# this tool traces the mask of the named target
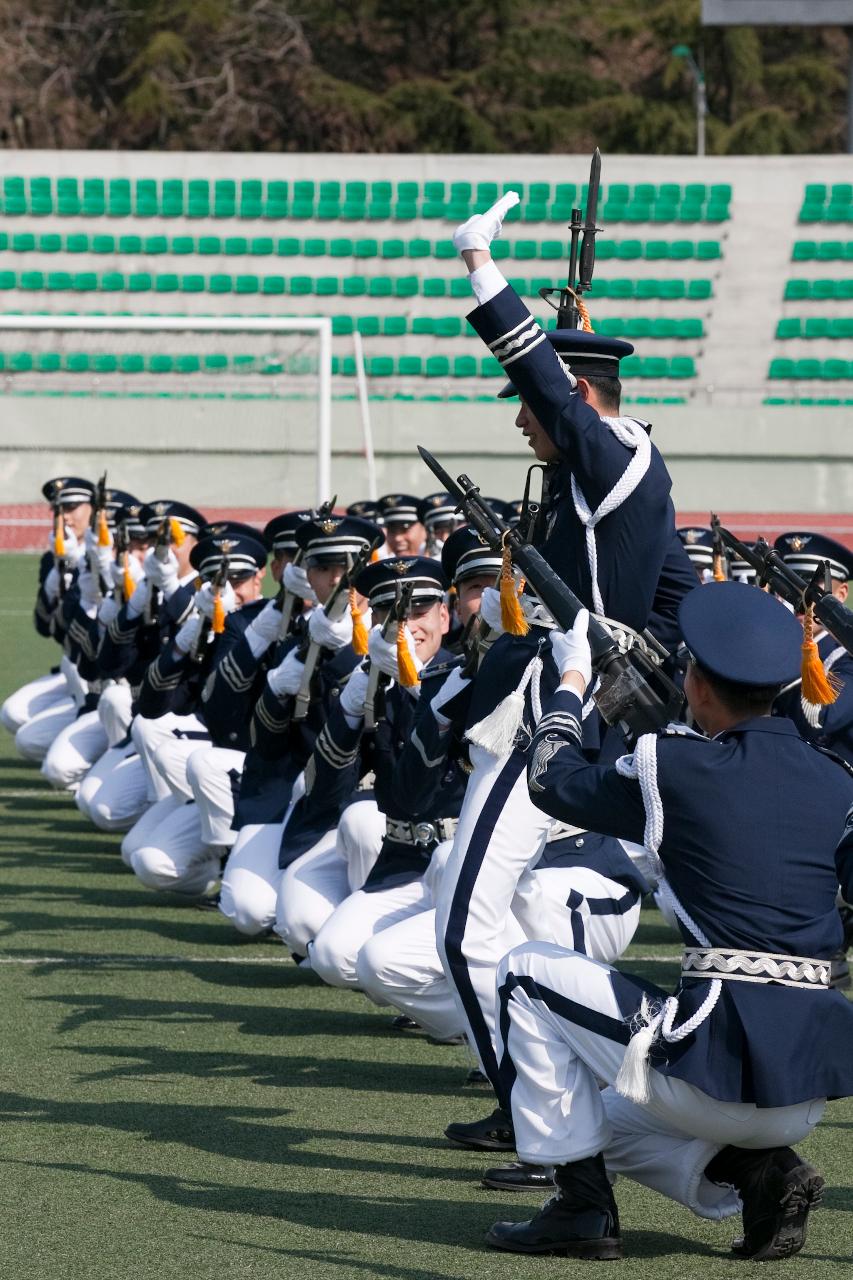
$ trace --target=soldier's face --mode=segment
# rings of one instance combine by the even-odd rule
[[[307,567],[306,572],[309,582],[317,597],[320,604],[325,604],[345,572],[345,563],[327,563],[317,562]]]
[[[415,642],[415,647],[418,658],[425,663],[435,655],[441,646],[443,636],[447,634],[449,627],[449,612],[447,606],[442,601],[431,604],[415,605],[407,622]]]
[[[539,461],[548,462],[556,460],[559,456],[558,450],[527,404],[521,399],[519,411],[515,421],[515,427],[519,428]]]
[[[192,567],[189,559],[191,550],[196,544],[198,540],[193,534],[185,533],[183,542],[179,545],[173,543],[171,548],[177,560],[179,569],[179,576],[183,577],[190,572]]]
[[[461,624],[466,625],[475,614],[479,612],[482,594],[487,587],[495,587],[495,574],[482,574],[467,578],[457,585],[457,610]]]
[[[84,502],[74,505],[62,505],[62,518],[66,527],[70,529],[80,541],[89,525],[93,509],[90,503]]]
[[[424,525],[416,521],[411,523],[401,522],[393,522],[386,527],[386,542],[393,555],[418,555],[426,540],[426,531]]]
[[[270,562],[270,571],[273,579],[276,583],[280,583],[286,564],[292,560],[292,556],[290,552],[286,551],[281,551],[274,554]]]
[[[262,583],[267,569],[263,568],[255,574],[231,583],[233,589],[238,601],[241,606],[258,599],[262,592]]]

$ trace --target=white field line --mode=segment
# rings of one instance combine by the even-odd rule
[[[46,798],[69,800],[73,802],[73,795],[67,791],[54,790],[46,783],[43,788],[36,787],[26,788],[6,788],[0,789],[0,804],[9,799],[18,799],[37,798],[39,803]]]
[[[119,964],[125,967],[133,967],[153,964],[178,966],[187,965],[232,964],[263,965],[289,965],[294,963],[289,956],[249,957],[236,956],[202,957],[148,955],[119,955],[63,957],[41,956],[34,957],[8,955],[0,957],[0,965],[36,966],[41,965],[61,965],[66,967],[111,965]],[[620,958],[626,963],[678,963],[681,959],[681,952],[663,955],[631,955]]]

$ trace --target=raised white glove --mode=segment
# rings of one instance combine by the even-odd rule
[[[174,645],[177,650],[186,655],[193,649],[198,637],[202,622],[202,617],[197,613],[193,613],[181,627],[175,636]]]
[[[588,609],[580,609],[571,630],[564,632],[552,629],[550,636],[552,655],[561,677],[570,671],[577,671],[582,677],[587,687],[592,679],[592,666],[591,651],[588,639],[589,613]]]
[[[70,528],[66,528],[64,533],[65,559],[66,563],[69,568],[79,567],[85,558],[86,554],[85,543],[79,540]]]
[[[282,580],[286,590],[301,598],[307,603],[317,604],[317,597],[308,580],[306,571],[302,566],[290,562],[285,567]]]
[[[127,610],[128,618],[133,620],[142,616],[146,609],[148,603],[150,588],[149,580],[143,576],[136,586],[127,604]]]
[[[267,680],[269,687],[276,696],[281,698],[287,695],[295,696],[298,692],[301,685],[304,668],[304,663],[298,658],[298,649],[292,649],[278,666],[268,673]]]
[[[453,236],[454,245],[460,253],[465,250],[478,249],[489,249],[491,242],[500,234],[502,223],[507,211],[519,203],[520,198],[517,192],[511,191],[506,193],[484,213],[474,215],[456,229]]]
[[[463,676],[461,667],[456,667],[450,673],[438,691],[430,701],[430,708],[439,724],[443,728],[448,728],[452,721],[453,713],[449,705],[452,701],[469,689],[472,683],[471,678]],[[451,713],[444,714],[443,709]]]
[[[336,619],[329,618],[323,609],[317,608],[311,611],[308,622],[308,628],[310,639],[322,647],[335,651],[339,650],[352,643],[353,629],[353,622],[349,608],[345,609],[344,613]]]
[[[382,672],[397,681],[399,676],[397,657],[396,634],[391,638],[383,637],[381,627],[377,625],[370,632],[368,649],[371,662],[376,664]],[[423,664],[417,655],[413,636],[406,626],[405,635],[416,671],[421,672]]]
[[[492,587],[486,587],[482,593],[479,614],[480,618],[488,625],[491,630],[497,634],[502,634],[504,630],[501,613],[501,606],[499,589]]]
[[[112,533],[109,534],[109,544],[105,546],[100,546],[96,532],[87,528],[85,536],[85,544],[87,560],[90,566],[96,567],[101,578],[106,582],[112,582],[112,569],[115,562]]]
[[[255,617],[247,628],[244,634],[253,656],[257,659],[261,657],[271,645],[279,639],[282,617],[282,613],[271,599]]]
[[[58,567],[54,565],[47,574],[43,585],[43,589],[47,598],[50,603],[55,603],[58,598],[60,587],[60,576]],[[70,585],[71,575],[67,572],[65,575],[65,584],[66,588]]]
[[[179,567],[178,562],[172,550],[168,550],[165,560],[161,562],[157,557],[155,549],[151,548],[146,554],[143,563],[143,568],[145,575],[153,586],[161,590],[165,598],[169,599],[179,585]]]
[[[340,695],[340,702],[341,708],[347,718],[348,722],[356,722],[364,717],[365,701],[369,679],[368,673],[362,666],[352,672]],[[351,727],[355,727],[354,723]]]
[[[196,609],[206,618],[212,618],[215,598],[213,583],[205,583],[195,593],[193,603]],[[238,604],[236,595],[230,583],[226,582],[220,589],[219,596],[225,615],[237,610]]]
[[[104,628],[108,628],[110,624],[118,614],[120,606],[117,600],[112,596],[106,596],[102,601],[98,611],[98,621]]]
[[[79,571],[77,583],[80,596],[80,603],[85,612],[93,616],[99,602],[99,585],[97,577],[87,565]]]

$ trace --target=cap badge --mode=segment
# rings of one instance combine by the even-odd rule
[[[219,540],[215,539],[213,544],[218,547],[224,556],[228,556],[231,552],[238,544],[235,540],[223,539]]]
[[[341,522],[340,520],[327,518],[318,522],[319,528],[327,535],[331,535],[337,529]]]
[[[152,508],[158,516],[162,516],[166,514],[169,508],[169,504],[160,500],[159,502],[155,503]]]
[[[799,552],[811,541],[811,537],[807,536],[805,537],[798,535],[796,535],[786,540],[788,544],[794,552]]]
[[[220,536],[226,532],[227,528],[227,524],[218,524],[210,527],[209,531],[211,536]]]
[[[391,495],[386,497],[384,501],[384,505],[389,508],[395,508],[398,504],[398,497]]]
[[[411,567],[411,562],[401,561],[388,562],[387,567],[400,576],[402,576],[408,573]]]
[[[701,540],[701,531],[694,529],[688,529],[685,535],[685,540],[687,544],[694,545]]]

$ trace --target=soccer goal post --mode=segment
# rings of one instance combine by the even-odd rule
[[[0,314],[0,378],[5,394],[32,398],[73,396],[79,404],[80,399],[129,402],[124,418],[116,414],[118,430],[133,425],[144,441],[146,424],[151,424],[151,453],[156,453],[154,423],[167,414],[190,434],[203,421],[206,402],[218,433],[220,464],[228,465],[228,454],[250,453],[262,433],[266,452],[289,449],[305,454],[312,434],[315,442],[314,492],[318,504],[331,498],[332,402],[332,325],[329,317],[46,314]],[[204,440],[191,441],[195,458],[205,459]],[[231,402],[226,414],[216,415],[216,402]],[[242,483],[236,463],[232,478],[237,488]],[[59,442],[45,439],[44,448],[56,447]],[[108,454],[110,445],[98,445]]]

